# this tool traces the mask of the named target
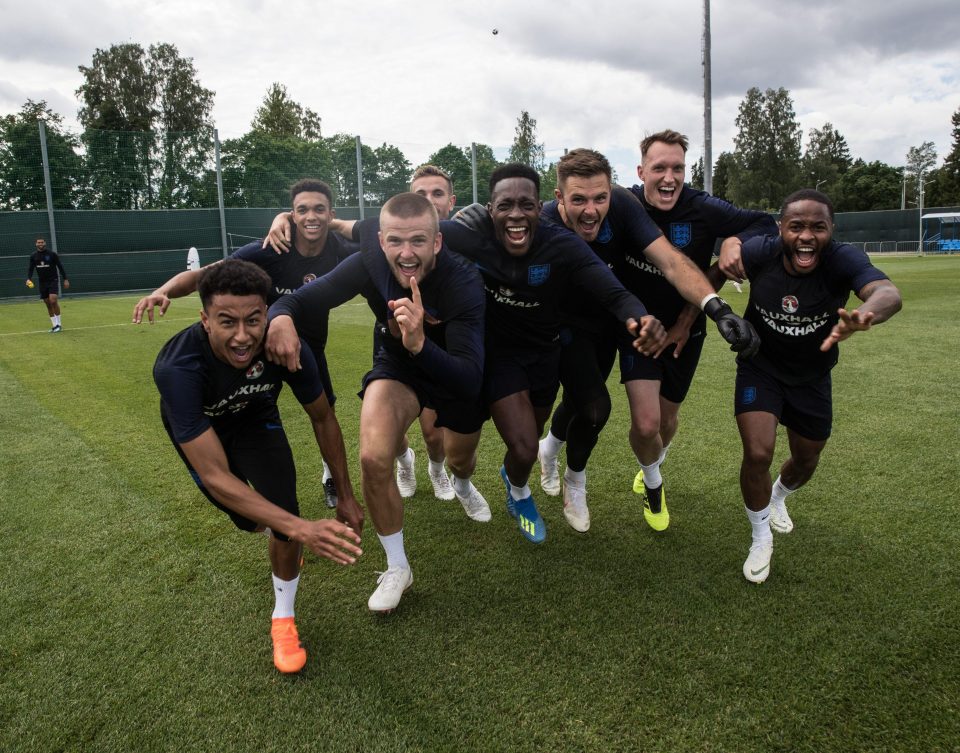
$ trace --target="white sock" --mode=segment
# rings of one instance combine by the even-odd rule
[[[585,487],[586,474],[585,469],[579,472],[572,470],[569,466],[565,469],[564,476],[564,480],[570,485],[578,487]]]
[[[409,469],[413,467],[414,460],[414,456],[409,446],[402,454],[398,455],[396,459],[398,463],[406,469]]]
[[[438,462],[431,459],[429,461],[429,472],[433,475],[439,475],[445,473],[444,460]]]
[[[61,325],[61,315],[59,314],[55,316],[56,321],[56,325],[59,326]]]
[[[786,498],[796,490],[788,488],[783,484],[779,475],[773,485],[770,500],[770,502],[778,506],[782,506],[785,502]]]
[[[524,484],[522,487],[518,487],[512,484],[510,486],[511,490],[511,494],[514,500],[519,501],[531,496],[531,492],[528,484]]]
[[[651,465],[645,465],[641,463],[640,466],[643,472],[643,481],[645,486],[651,489],[655,489],[662,485],[663,482],[659,467],[659,459]]]
[[[55,316],[50,316],[50,319],[52,326],[56,326],[57,322],[57,317]]]
[[[657,461],[657,465],[661,465],[664,461],[668,451],[670,447],[670,442],[669,444],[664,445],[659,456]]]
[[[769,526],[769,505],[759,511],[753,511],[745,507],[746,513],[752,527],[753,544],[772,542],[773,538],[772,532]]]
[[[326,481],[332,477],[329,467],[326,461],[322,461],[323,465],[323,471],[322,482],[326,484]]]
[[[294,579],[287,581],[280,579],[277,575],[272,575],[273,586],[275,597],[275,607],[272,616],[274,618],[294,617],[294,603],[297,591],[300,576],[298,575]]]
[[[472,485],[470,478],[464,479],[460,478],[456,475],[452,475],[452,483],[455,493],[461,497],[466,497],[470,492]]]
[[[405,552],[403,538],[403,531],[402,530],[386,536],[378,534],[379,539],[387,557],[387,569],[395,567],[409,567]]]
[[[543,455],[549,457],[556,457],[559,453],[565,443],[564,441],[557,438],[548,430],[547,434],[540,443],[540,450]]]

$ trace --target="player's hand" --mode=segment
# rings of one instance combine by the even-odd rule
[[[265,350],[268,360],[274,363],[284,366],[289,371],[293,372],[301,369],[300,352],[300,340],[291,317],[287,315],[280,315],[270,321],[267,332]]]
[[[409,352],[415,355],[421,351],[424,345],[425,337],[423,327],[423,320],[424,312],[419,287],[415,278],[410,278],[410,297],[388,301],[388,307],[393,313],[395,321],[400,329],[403,345]]]
[[[329,559],[339,564],[347,565],[354,564],[358,556],[362,555],[362,549],[358,546],[361,542],[360,536],[348,525],[338,520],[323,519],[325,520],[305,520],[303,529],[298,539],[302,544],[312,551],[315,555]]]
[[[276,253],[286,253],[290,251],[292,234],[291,227],[291,212],[285,212],[276,215],[272,222],[270,229],[267,236],[263,241],[262,248],[272,247]]]
[[[731,351],[738,353],[741,359],[749,359],[756,353],[760,346],[759,337],[751,324],[733,312],[729,305],[717,296],[712,296],[704,307],[704,313],[715,322],[721,335],[730,346]]]
[[[653,356],[658,357],[672,344],[676,345],[673,355],[674,358],[678,358],[682,350],[688,341],[690,333],[690,326],[678,323],[674,323],[666,332],[666,338],[663,344]]]
[[[363,510],[353,496],[347,497],[339,494],[336,509],[336,519],[341,522],[347,525],[360,536],[362,532],[365,518]]]
[[[137,324],[141,323],[144,313],[146,313],[150,324],[154,324],[154,311],[155,307],[159,307],[159,315],[163,316],[170,305],[171,299],[165,295],[154,293],[140,299],[134,306],[132,319],[133,323]]]
[[[34,286],[34,284],[32,280],[31,279],[27,279],[25,285],[29,288],[33,288]]]
[[[721,272],[729,279],[738,282],[742,282],[746,279],[746,275],[741,256],[742,241],[734,236],[730,236],[723,241],[721,245],[718,266]]]
[[[633,347],[644,355],[652,356],[659,351],[666,338],[666,332],[661,322],[655,317],[651,315],[645,315],[638,321],[632,318],[627,320],[626,325],[629,332],[635,336]]]
[[[70,288],[70,284],[69,281],[65,278],[63,281],[63,287],[66,291]]]
[[[862,313],[856,309],[849,312],[841,307],[838,311],[840,319],[820,346],[820,350],[826,352],[835,344],[846,339],[856,332],[870,329],[874,316],[873,312]]]

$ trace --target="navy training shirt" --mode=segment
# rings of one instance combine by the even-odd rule
[[[293,244],[288,253],[276,253],[271,247],[263,248],[261,239],[235,250],[230,257],[252,262],[267,272],[271,279],[271,288],[267,303],[269,304],[326,274],[357,250],[356,246],[340,238],[337,234],[330,232],[321,253],[313,256],[302,255]],[[315,353],[320,354],[325,350],[328,334],[328,317],[316,317],[311,319],[310,327],[298,332],[302,338],[308,342]]]
[[[750,286],[749,299],[744,318],[753,324],[761,340],[761,348],[751,362],[788,384],[801,384],[816,380],[831,370],[838,360],[839,349],[836,343],[825,353],[818,349],[839,319],[837,311],[846,304],[851,292],[857,292],[870,282],[889,278],[873,265],[865,253],[851,245],[832,242],[823,250],[817,267],[808,274],[794,275],[784,267],[784,249],[779,235],[752,238],[743,244],[741,256]]]
[[[436,384],[441,392],[472,401],[479,395],[483,369],[484,296],[479,274],[444,246],[436,257],[436,264],[419,286],[424,312],[424,331],[426,338],[423,349],[415,356],[404,348],[387,301],[410,297],[410,291],[399,284],[377,242],[375,250],[364,241],[360,253],[349,258],[329,274],[274,303],[268,312],[271,319],[283,314],[291,316],[298,330],[316,316],[327,316],[328,310],[362,294],[378,321],[387,323],[391,334],[380,342],[399,364],[408,364],[419,373],[418,377]],[[373,218],[360,223],[359,238],[376,238],[380,220]]]
[[[288,383],[301,404],[310,404],[322,394],[323,388],[316,362],[308,346],[302,343],[301,370],[293,373],[267,360],[263,351],[256,355],[247,369],[238,369],[219,359],[212,351],[207,334],[199,321],[175,335],[162,347],[154,364],[153,377],[161,396],[161,414],[170,427],[176,442],[182,444],[198,437],[211,426],[220,436],[251,422],[279,420],[276,400],[284,382]]]
[[[752,237],[778,234],[778,228],[772,216],[765,212],[741,209],[726,201],[684,184],[677,202],[671,210],[665,211],[653,207],[644,197],[642,185],[634,185],[630,190],[638,198],[654,221],[673,245],[692,260],[704,273],[710,267],[717,241],[732,236],[745,240]],[[628,254],[623,278],[628,288],[644,291],[644,302],[667,328],[674,323],[687,302],[666,279],[657,267],[641,257]],[[705,331],[705,317],[702,311],[691,327],[691,334]]]
[[[48,249],[43,251],[36,251],[31,254],[29,261],[29,266],[27,279],[31,278],[34,270],[36,269],[41,285],[50,285],[58,280],[58,271],[66,280],[66,274],[58,255]]]
[[[628,255],[635,257],[642,254],[647,247],[664,234],[649,216],[643,205],[628,189],[615,185],[611,188],[609,208],[596,239],[588,243],[589,247],[615,274],[624,283],[624,279],[621,271]],[[561,315],[564,322],[594,332],[599,332],[601,327],[609,327],[612,315],[597,302],[580,301],[580,305],[571,305],[576,300],[566,296],[561,303]],[[558,225],[565,226],[559,210],[557,199],[544,204],[540,214],[541,218]],[[642,289],[635,289],[623,284],[646,305],[646,297]]]
[[[622,286],[607,266],[580,237],[565,227],[542,221],[538,224],[530,249],[522,256],[511,256],[496,240],[492,221],[485,209],[482,227],[475,230],[457,220],[440,222],[441,231],[449,247],[474,263],[482,276],[487,298],[486,339],[488,349],[547,351],[559,347],[560,309],[562,300],[567,297],[566,309],[578,315],[597,301],[621,323],[632,317],[637,320],[648,313],[642,303]]]

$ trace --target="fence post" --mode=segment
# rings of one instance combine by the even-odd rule
[[[45,190],[48,218],[49,229],[51,238],[51,249],[54,253],[58,252],[51,183],[44,121],[41,118],[38,123],[42,162],[44,176]]]
[[[477,157],[476,142],[471,142],[471,159],[472,181],[472,199],[473,203],[478,203],[478,190],[477,167]]]
[[[365,217],[364,208],[362,168],[361,140],[358,134],[355,138],[356,148],[357,178],[359,210],[359,217],[362,221]]]
[[[225,219],[225,212],[223,192],[220,148],[220,144],[218,134],[218,130],[214,129],[215,164],[218,204],[223,258],[226,259],[229,254],[227,239]]]

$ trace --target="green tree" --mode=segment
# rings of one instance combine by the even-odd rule
[[[464,149],[449,143],[429,156],[427,162],[440,168],[449,174],[453,183],[453,190],[457,197],[458,203],[462,205],[470,202],[472,198],[472,172],[470,146]]]
[[[919,205],[918,197],[922,180],[926,184],[930,177],[929,173],[933,170],[937,161],[937,154],[934,142],[927,141],[916,147],[911,147],[906,154],[905,176],[907,200]],[[924,204],[928,203],[925,196]]]
[[[528,165],[542,174],[546,167],[545,152],[544,145],[537,140],[536,126],[538,122],[529,115],[528,111],[522,110],[518,118],[515,133],[515,137],[510,149],[507,161]]]
[[[927,197],[926,202],[931,206],[938,206],[943,207],[960,205],[960,108],[952,116],[951,120],[953,128],[952,132],[953,142],[951,150],[945,158],[944,163],[941,167],[934,171],[927,189]]]
[[[0,118],[0,210],[10,211],[31,210],[43,210],[47,209],[38,121],[44,121],[54,209],[70,209],[82,206],[86,177],[82,157],[78,154],[79,142],[75,136],[63,130],[63,117],[49,109],[45,101],[34,102],[28,99],[18,114],[11,114]]]
[[[811,129],[807,146],[802,162],[802,181],[812,187],[819,187],[823,192],[831,194],[839,176],[846,172],[852,163],[849,147],[844,137],[828,122],[820,129]]]
[[[394,195],[408,191],[411,174],[411,166],[401,150],[395,146],[384,143],[372,151],[376,165],[376,178],[370,190],[374,202],[381,205]]]
[[[87,131],[81,137],[86,149],[94,199],[99,208],[146,208],[194,205],[194,196],[204,193],[204,173],[212,155],[212,124],[210,120],[214,93],[200,85],[191,58],[182,58],[174,45],[163,43],[144,48],[135,42],[95,50],[91,66],[78,66],[85,82],[76,91],[83,104],[77,116]]]
[[[353,135],[339,133],[325,140],[330,151],[332,162],[332,171],[328,182],[333,186],[338,197],[338,206],[359,206],[357,183],[356,141]],[[378,183],[378,167],[374,150],[361,142],[361,150],[362,172],[365,202],[377,201],[380,197],[371,191]]]
[[[275,137],[298,138],[308,140],[319,140],[321,136],[320,119],[317,113],[290,98],[285,86],[275,82],[268,89],[263,101],[257,110],[251,125],[251,129],[261,131]]]
[[[476,164],[478,195],[477,199],[479,203],[484,204],[488,203],[490,199],[489,182],[491,175],[501,163],[497,160],[491,147],[485,144],[476,144]]]
[[[732,177],[736,169],[735,159],[732,153],[724,151],[718,157],[715,163],[713,171],[713,195],[719,198],[731,201],[731,185]]]
[[[692,187],[700,190],[704,190],[704,166],[703,159],[701,156],[692,167],[690,183]]]
[[[868,163],[861,159],[857,159],[846,172],[839,176],[830,196],[836,212],[866,211],[892,209],[896,209],[900,206],[902,174],[900,170],[879,161]]]
[[[802,183],[800,179],[801,132],[789,93],[785,88],[761,90],[753,86],[741,103],[736,123],[738,129],[734,153],[736,167],[730,189],[734,203],[753,208],[768,209],[778,206],[783,198]]]

